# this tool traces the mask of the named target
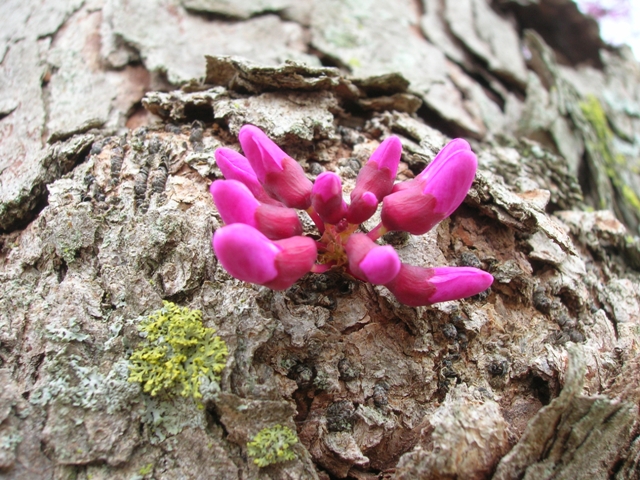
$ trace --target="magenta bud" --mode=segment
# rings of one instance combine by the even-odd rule
[[[433,168],[426,177],[426,185],[422,190],[423,195],[431,195],[437,199],[437,204],[435,212],[445,218],[452,214],[464,200],[473,182],[477,168],[477,160],[475,154],[469,150],[460,150],[453,153],[446,162]]]
[[[278,241],[272,241],[254,228],[248,225],[238,223],[223,227],[215,232],[212,241],[214,251],[218,259],[227,272],[237,279],[248,282],[263,285],[275,290],[282,290],[288,288],[312,268],[317,255],[315,243],[311,238],[297,236]]]
[[[448,267],[426,268],[402,264],[399,274],[390,282],[385,285],[401,303],[411,306],[426,306],[434,303],[460,299],[475,295],[489,288],[493,282],[493,277],[488,273],[472,267]]]
[[[282,203],[269,196],[260,183],[248,160],[243,156],[237,152],[228,148],[220,147],[215,152],[216,162],[222,173],[227,180],[235,180],[244,184],[251,192],[256,199],[261,202],[274,205],[282,205]]]
[[[392,193],[414,187],[420,185],[425,186],[430,171],[435,169],[443,162],[447,160],[450,155],[460,150],[466,150],[471,151],[471,148],[468,142],[460,138],[456,138],[447,143],[439,152],[431,162],[415,179],[395,184],[392,189]]]
[[[378,203],[391,192],[401,156],[402,146],[398,137],[390,136],[381,143],[371,156],[369,160],[361,169],[356,179],[356,185],[351,194],[351,202],[347,214],[348,223],[359,224],[369,219],[375,212]],[[373,202],[375,197],[375,207]]]
[[[383,141],[374,152],[367,163],[375,163],[379,170],[388,170],[392,178],[395,178],[401,157],[402,149],[402,145],[400,139],[395,136],[390,136]]]
[[[352,191],[351,198],[351,203],[349,206],[346,217],[348,222],[352,224],[359,224],[369,219],[376,211],[379,201],[377,197],[373,192],[365,191],[354,195]]]
[[[295,210],[288,208],[265,204],[261,204],[256,211],[255,220],[256,218],[257,229],[270,239],[274,240],[278,240],[300,235],[303,233],[303,228],[299,218]]]
[[[461,149],[452,152],[450,156],[444,157],[430,169],[427,175],[412,181],[413,185],[408,188],[400,189],[384,198],[381,214],[382,223],[387,230],[401,230],[417,235],[425,234],[439,222],[453,213],[463,201],[474,179],[477,167],[477,160],[475,154],[469,150]]]
[[[216,180],[211,184],[210,189],[214,202],[222,219],[225,224],[242,223],[256,227],[255,220],[255,213],[260,204],[244,184],[235,180]]]
[[[401,263],[397,253],[392,246],[379,246],[365,235],[358,233],[350,236],[345,248],[349,262],[349,271],[356,277],[374,284],[386,284],[392,281],[400,271]]]
[[[447,162],[449,157],[450,157],[459,151],[467,151],[471,152],[471,148],[468,142],[461,138],[456,138],[447,143],[440,151],[433,160],[416,178],[417,180],[428,179],[431,171],[436,169],[443,163]]]
[[[301,166],[281,149],[258,128],[251,125],[244,125],[239,132],[239,140],[245,154],[258,179],[268,194],[284,203],[288,207],[306,210],[311,204],[312,182],[307,179]]]
[[[275,290],[283,290],[288,288],[292,285],[304,275],[310,272],[317,258],[317,250],[316,243],[312,238],[301,236],[296,236],[276,241],[274,243],[283,249],[276,259],[276,267],[278,271],[278,277],[265,286]]]
[[[381,213],[382,224],[387,231],[406,231],[413,234],[418,235],[424,234],[445,217],[436,215],[434,212],[438,201],[432,196],[423,195],[420,188],[410,188],[391,194],[384,198]]]
[[[347,209],[347,205],[342,196],[342,187],[340,177],[336,174],[332,172],[324,172],[317,177],[313,187],[311,196],[312,206],[324,223],[332,224],[336,224],[345,217]]]
[[[238,181],[234,180],[217,180],[212,183],[210,190],[217,208],[225,224],[243,223],[257,229],[270,239],[275,240],[302,234],[302,226],[296,212],[283,206],[269,205],[258,202],[247,187]]]
[[[471,267],[437,267],[433,269],[435,273],[430,280],[431,285],[436,286],[436,292],[431,298],[431,302],[434,303],[460,299],[475,295],[484,291],[490,287],[494,280],[492,275],[482,270]]]
[[[282,249],[254,228],[245,224],[237,223],[217,229],[213,237],[213,249],[219,261],[228,273],[239,280],[263,285],[272,281],[278,276],[275,259]]]

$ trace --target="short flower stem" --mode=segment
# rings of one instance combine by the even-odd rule
[[[333,265],[333,263],[328,263],[326,264],[314,264],[311,270],[311,272],[316,273],[323,273],[329,270]]]
[[[367,235],[371,240],[375,241],[390,231],[381,223],[380,223],[367,234]]]
[[[315,211],[312,205],[306,211],[318,229],[321,235],[322,234],[323,234],[325,230],[325,226],[323,221],[321,220],[319,216]]]

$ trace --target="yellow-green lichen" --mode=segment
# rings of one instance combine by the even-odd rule
[[[588,95],[585,101],[580,102],[580,108],[585,118],[593,128],[598,140],[603,146],[613,138],[613,134],[608,124],[608,121],[605,113],[598,99],[593,95]]]
[[[628,203],[634,207],[640,212],[640,199],[631,187],[627,185],[622,185],[622,194],[625,199]]]
[[[131,354],[129,381],[142,383],[144,392],[154,396],[161,392],[165,392],[170,395],[176,392],[185,397],[191,396],[197,399],[203,398],[200,389],[203,381],[217,383],[220,379],[219,374],[225,366],[228,350],[225,342],[219,336],[214,336],[215,330],[203,326],[201,311],[182,308],[170,302],[165,301],[162,308],[143,320],[138,329],[147,336],[140,346]]]
[[[640,211],[640,199],[634,191],[622,181],[618,172],[619,168],[627,166],[624,156],[616,152],[612,143],[614,135],[609,125],[606,114],[599,100],[593,95],[588,95],[586,100],[580,103],[581,110],[585,118],[590,125],[595,135],[595,142],[589,142],[591,147],[601,155],[605,164],[605,171],[614,186],[627,204]],[[602,209],[607,205],[601,205]]]
[[[263,429],[254,436],[251,441],[247,443],[248,455],[254,459],[253,463],[260,467],[264,467],[273,464],[292,460],[296,458],[295,453],[289,448],[298,442],[297,436],[290,428],[278,424],[272,427]]]

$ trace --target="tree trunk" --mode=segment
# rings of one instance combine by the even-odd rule
[[[3,2],[0,12],[0,316],[0,471],[7,479],[186,478],[520,479],[639,478],[640,320],[640,67],[627,48],[613,49],[599,39],[596,22],[581,15],[571,0],[399,0],[272,0],[236,2],[217,0],[153,0]],[[213,154],[220,145],[238,149],[237,133],[245,123],[260,127],[301,164],[310,180],[326,170],[340,174],[347,193],[373,149],[390,133],[400,136],[404,150],[397,180],[413,179],[452,136],[467,137],[479,158],[479,170],[464,205],[425,236],[385,236],[406,263],[423,266],[466,265],[488,270],[496,278],[491,290],[464,300],[413,308],[400,304],[385,287],[360,282],[339,269],[307,275],[287,291],[275,291],[235,280],[218,264],[211,247],[211,235],[222,223],[207,188],[221,174]],[[132,353],[148,343],[139,328],[166,300],[202,312],[203,324],[227,343],[228,355],[220,380],[202,384],[200,399],[169,389],[153,396],[130,378]],[[295,459],[259,468],[246,446],[261,429],[284,425],[296,432]],[[305,233],[314,234],[314,224],[305,216]]]

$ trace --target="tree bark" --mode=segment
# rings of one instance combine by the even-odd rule
[[[0,469],[3,478],[195,478],[516,479],[639,478],[640,322],[640,67],[627,48],[615,49],[601,42],[594,21],[581,15],[571,0],[291,1],[166,0],[148,1],[5,2],[0,7],[0,317]],[[341,175],[347,193],[372,150],[389,134],[399,135],[404,145],[398,180],[414,178],[452,136],[467,137],[479,159],[479,171],[463,206],[424,236],[386,236],[405,262],[421,266],[466,265],[488,270],[496,279],[490,291],[465,300],[414,308],[400,304],[386,288],[359,282],[340,270],[307,275],[287,291],[277,292],[235,280],[219,265],[211,248],[211,234],[223,224],[207,189],[221,175],[213,154],[220,145],[238,149],[237,132],[247,122],[261,128],[301,164],[310,180],[328,169]],[[203,311],[203,322],[225,341],[230,352],[219,383],[207,385],[202,401],[169,394],[151,396],[129,380],[129,355],[144,342],[137,326],[161,306],[163,300]],[[297,432],[296,459],[259,469],[247,454],[247,444],[261,429],[280,424]],[[311,220],[304,217],[305,234],[315,232]]]

